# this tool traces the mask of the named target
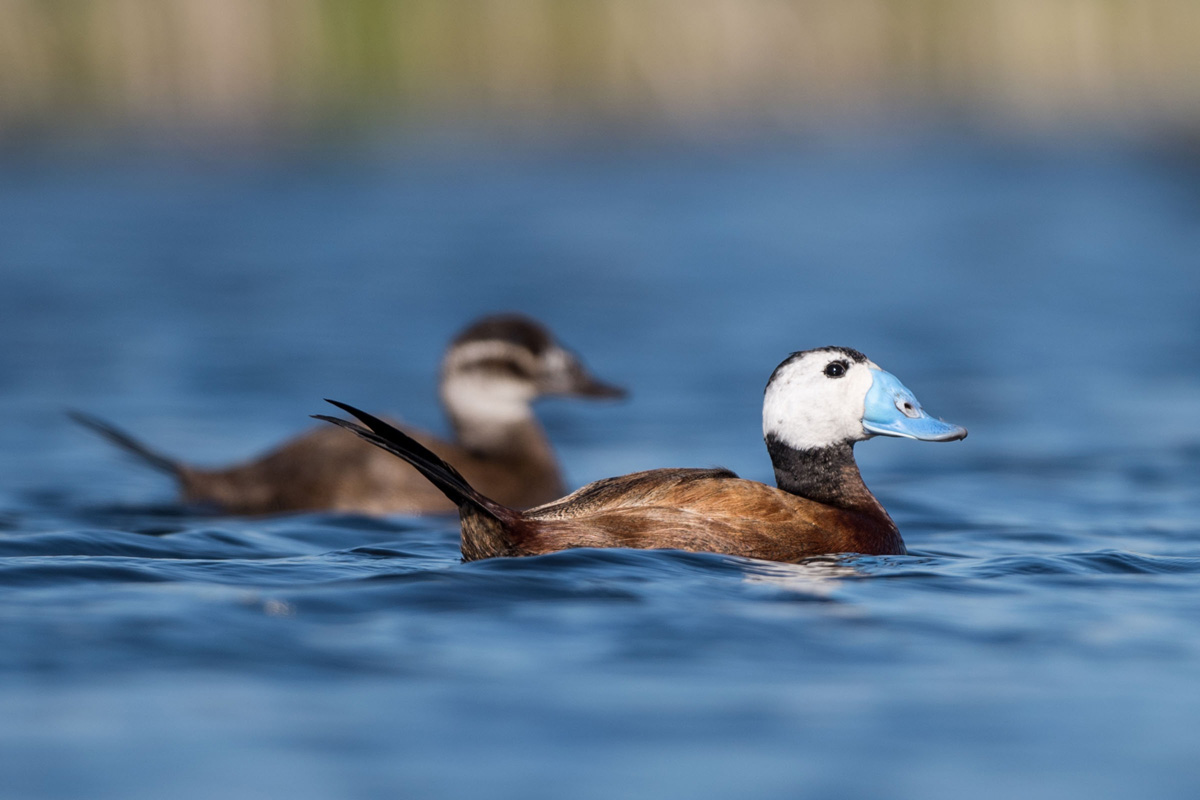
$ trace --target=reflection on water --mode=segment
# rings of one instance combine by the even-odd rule
[[[765,562],[752,562],[746,572],[746,582],[764,584],[803,596],[825,599],[833,599],[839,585],[839,579],[857,576],[863,573],[856,571],[853,560],[843,557],[830,556],[810,559],[800,564],[781,564]]]
[[[986,144],[941,136],[928,141],[784,144],[669,152],[651,146],[538,153],[409,151],[219,166],[133,156],[86,163],[4,163],[0,217],[11,222],[0,242],[0,376],[9,422],[0,428],[0,749],[0,782],[12,796],[53,798],[486,796],[1192,797],[1199,786],[1195,665],[1200,657],[1199,373],[1200,230],[1194,165],[1137,147]],[[434,429],[444,426],[432,388],[442,345],[468,318],[507,307],[541,316],[600,372],[634,389],[627,404],[597,408],[549,402],[539,409],[572,483],[654,466],[729,466],[750,479],[771,479],[758,417],[766,376],[788,351],[833,343],[855,346],[901,378],[933,411],[970,427],[971,439],[953,446],[874,440],[856,448],[865,477],[902,529],[909,557],[832,556],[793,566],[666,551],[579,550],[526,559],[460,563],[455,519],[310,514],[253,519],[201,516],[173,506],[169,481],[124,459],[63,417],[67,406],[122,420],[162,451],[210,464],[243,459],[304,428],[330,395]]]

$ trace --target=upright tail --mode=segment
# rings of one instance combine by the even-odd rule
[[[92,430],[125,451],[138,457],[153,467],[183,480],[185,468],[183,464],[151,449],[137,440],[127,433],[100,419],[80,411],[70,410],[66,413],[76,422]]]
[[[386,422],[368,413],[343,403],[329,399],[325,400],[361,421],[367,427],[342,419],[320,414],[313,417],[331,423],[350,431],[366,441],[397,456],[415,468],[462,511],[469,509],[481,512],[492,519],[504,523],[514,521],[520,513],[486,497],[473,488],[453,466],[409,436]]]

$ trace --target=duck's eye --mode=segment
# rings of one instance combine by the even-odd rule
[[[837,378],[843,376],[846,372],[848,366],[845,361],[838,360],[829,363],[824,370],[824,374],[831,378]]]

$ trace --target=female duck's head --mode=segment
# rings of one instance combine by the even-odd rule
[[[545,327],[531,318],[517,314],[500,314],[481,318],[461,332],[450,345],[443,360],[440,392],[448,413],[455,424],[497,429],[532,420],[532,403],[540,397],[561,396],[592,398],[616,398],[624,396],[624,390],[596,379],[576,355],[559,343]]]
[[[776,368],[766,387],[763,412],[763,435],[796,450],[815,450],[864,440],[876,435],[894,436],[930,441],[950,441],[966,438],[967,429],[933,418],[925,412],[913,394],[893,375],[883,370],[856,350],[840,347],[826,347],[794,353]]]

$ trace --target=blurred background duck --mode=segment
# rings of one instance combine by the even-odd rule
[[[576,355],[558,343],[546,328],[532,319],[515,313],[482,317],[460,333],[450,344],[442,360],[439,395],[455,436],[450,442],[425,432],[404,427],[407,435],[449,463],[483,492],[512,508],[527,508],[561,497],[566,490],[552,446],[532,409],[533,402],[543,396],[618,398],[626,391],[594,378]],[[294,511],[333,510],[349,512],[422,514],[454,511],[457,506],[403,461],[331,428],[314,429],[249,462],[221,469],[202,469],[157,453],[117,427],[87,414],[72,411],[72,418],[178,480],[184,502],[215,507],[226,513],[254,515]]]
[[[657,469],[594,482],[558,501],[522,513],[490,497],[420,443],[381,420],[345,404],[331,401],[366,425],[320,416],[412,464],[460,509],[463,560],[503,556],[528,556],[581,547],[669,548],[791,562],[822,554],[850,552],[877,555],[905,555],[906,549],[895,523],[863,482],[853,455],[854,443],[879,435],[946,442],[966,438],[967,429],[930,417],[903,383],[855,350],[836,346],[794,353],[777,367],[766,386],[763,409],[764,438],[774,466],[778,488],[743,479],[726,469]]]

